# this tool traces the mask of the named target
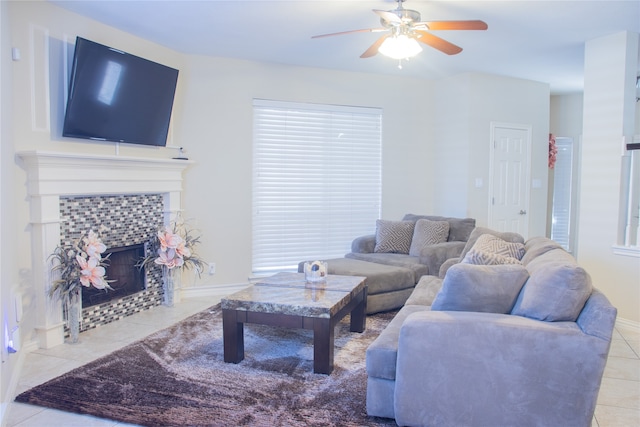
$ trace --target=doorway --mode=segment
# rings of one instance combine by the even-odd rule
[[[576,161],[574,142],[572,138],[564,137],[555,137],[557,152],[554,168],[550,170],[550,180],[552,180],[551,227],[550,238],[560,244],[566,250],[570,252],[574,251],[575,219],[575,187],[574,183],[575,177],[575,159]]]
[[[532,129],[530,125],[523,125],[491,122],[491,129],[489,208],[489,227],[499,231],[510,231],[519,233],[526,239],[528,235],[529,226],[528,215],[529,206],[530,158]]]

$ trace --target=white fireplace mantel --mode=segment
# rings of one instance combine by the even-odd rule
[[[60,196],[140,194],[162,194],[164,201],[164,220],[167,225],[181,210],[181,196],[184,170],[195,162],[189,160],[132,157],[105,155],[97,155],[44,151],[23,151],[16,154],[27,174],[27,191],[30,201],[30,214],[32,261],[32,269],[36,299],[37,313],[36,328],[39,348],[50,348],[64,342],[61,306],[47,297],[47,291],[50,287],[52,279],[47,259],[60,242]]]

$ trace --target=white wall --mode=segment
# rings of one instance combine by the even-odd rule
[[[189,156],[199,163],[187,171],[186,178],[188,183],[185,196],[188,212],[206,231],[202,252],[207,260],[217,262],[216,276],[202,278],[208,283],[236,283],[246,281],[251,272],[252,99],[257,98],[301,102],[377,107],[383,108],[383,154],[382,217],[399,220],[406,212],[430,212],[433,188],[430,152],[432,145],[429,133],[431,105],[426,101],[432,85],[427,81],[316,69],[288,67],[239,60],[203,57],[191,57],[188,63],[188,85],[186,92],[181,144],[187,147]]]
[[[542,188],[532,188],[530,193],[529,224],[529,236],[544,235],[546,226],[547,166],[549,115],[549,85],[544,83],[477,73],[454,76],[438,82],[435,97],[435,137],[434,148],[437,161],[434,169],[438,185],[435,193],[434,206],[456,206],[451,215],[462,215],[476,218],[477,225],[488,226],[489,201],[490,127],[491,122],[500,122],[530,125],[532,129],[531,177],[542,182]],[[484,185],[476,189],[475,178],[480,178]]]
[[[0,2],[0,61],[0,192],[2,196],[0,200],[0,253],[0,338],[2,357],[0,372],[0,414],[5,412],[12,379],[11,372],[17,368],[19,359],[17,355],[9,355],[6,350],[7,342],[5,335],[5,328],[11,329],[16,325],[12,294],[12,290],[18,282],[18,269],[15,268],[16,264],[15,246],[21,235],[13,225],[16,220],[16,212],[13,208],[13,148],[11,137],[11,62],[10,56],[6,54],[10,52],[10,28],[7,2]]]
[[[635,113],[635,82],[638,60],[638,34],[625,32],[593,40],[586,44],[585,55],[585,78],[583,124],[583,136],[579,214],[578,247],[577,256],[579,261],[591,275],[594,285],[602,290],[617,308],[619,317],[636,322],[640,321],[640,258],[615,254],[612,246],[619,243],[621,170],[622,140],[623,136],[631,137],[634,131]]]

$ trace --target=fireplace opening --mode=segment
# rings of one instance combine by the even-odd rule
[[[144,269],[140,269],[135,265],[140,259],[144,257],[144,244],[138,244],[129,246],[109,248],[103,255],[109,255],[108,265],[106,268],[106,277],[113,290],[101,290],[91,287],[83,287],[82,292],[82,304],[83,308],[101,304],[116,299],[140,292],[146,288],[145,284],[146,282]]]

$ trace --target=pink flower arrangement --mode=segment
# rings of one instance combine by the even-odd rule
[[[553,134],[549,134],[549,145],[548,162],[548,166],[551,170],[552,169],[554,168],[557,157],[557,149],[555,136]]]
[[[192,232],[180,223],[174,223],[172,227],[161,227],[154,238],[150,241],[149,256],[146,257],[138,264],[141,268],[153,264],[158,265],[170,270],[175,268],[188,267],[196,267],[197,271],[200,272],[204,263],[194,254],[193,249],[195,245],[199,243],[199,236],[195,237]]]
[[[54,281],[49,294],[67,300],[80,289],[80,286],[90,287],[92,286],[98,289],[111,289],[105,276],[106,272],[105,268],[107,257],[103,258],[103,254],[107,249],[98,234],[91,229],[69,248],[57,247],[51,257],[55,261],[51,271],[60,272],[60,278]]]

